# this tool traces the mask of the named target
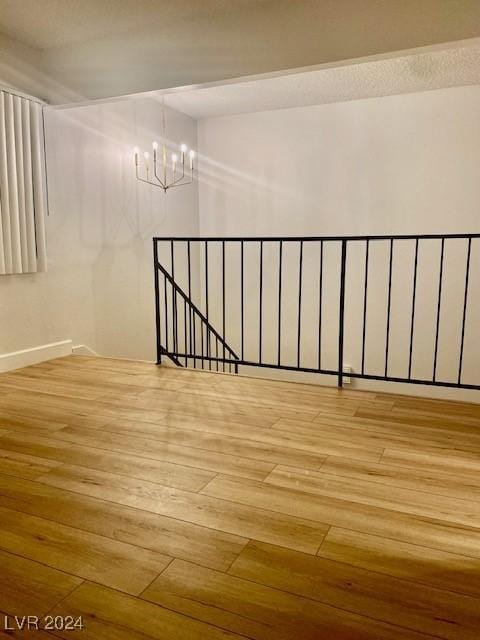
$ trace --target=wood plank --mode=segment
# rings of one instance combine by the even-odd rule
[[[353,436],[364,431],[395,435],[401,437],[410,436],[413,446],[418,440],[421,447],[423,440],[433,444],[437,443],[442,446],[458,442],[460,446],[470,444],[478,448],[480,432],[470,425],[455,425],[447,429],[440,426],[413,425],[405,423],[354,416],[350,418],[337,416],[330,414],[320,414],[311,423],[305,422],[299,422],[299,431],[309,433],[316,427],[315,433],[321,433],[324,425],[350,428]]]
[[[258,405],[253,402],[246,403],[242,400],[236,401],[221,400],[214,396],[207,396],[201,397],[197,395],[185,392],[173,392],[148,389],[133,397],[126,399],[120,394],[112,394],[102,397],[101,402],[125,405],[128,401],[128,406],[138,407],[149,409],[177,411],[191,415],[227,419],[238,421],[248,420],[253,424],[260,426],[270,426],[275,420],[285,417],[308,420],[313,418],[317,412],[311,409],[296,409],[277,407],[273,405]]]
[[[430,471],[439,471],[462,474],[472,472],[480,473],[480,455],[475,452],[466,452],[458,450],[446,449],[439,452],[433,449],[409,450],[402,450],[395,448],[386,448],[381,461],[391,465],[421,468]]]
[[[292,409],[298,412],[298,407],[302,407],[302,411],[308,409],[312,418],[316,413],[329,409],[341,409],[348,407],[354,411],[363,406],[371,406],[370,402],[366,399],[338,397],[332,395],[330,390],[326,396],[321,386],[314,390],[303,391],[300,385],[290,384],[290,386],[282,389],[272,386],[267,389],[263,386],[248,386],[248,392],[251,402],[259,406],[274,406],[276,411],[286,409]],[[235,402],[242,402],[244,398],[244,385],[238,383],[236,379],[220,380],[216,385],[192,387],[192,383],[186,383],[183,387],[185,393]],[[384,403],[379,402],[378,406],[384,409],[393,406],[392,401]]]
[[[53,640],[54,636],[47,632],[39,630],[11,629],[4,631],[0,629],[0,637],[2,640],[6,639],[9,640],[16,639],[29,640],[33,638],[35,640]],[[6,614],[4,612],[0,612],[0,620],[4,621]]]
[[[120,373],[101,377],[97,371],[86,371],[82,369],[71,370],[64,368],[47,371],[33,371],[28,368],[15,371],[15,379],[22,379],[22,388],[28,388],[27,382],[31,380],[41,382],[54,381],[61,388],[91,392],[94,388],[98,391],[95,397],[111,392],[118,391],[133,393],[150,388],[159,388],[169,390],[180,389],[185,385],[185,381],[178,381],[172,376],[158,378],[157,376],[135,375]],[[60,395],[69,395],[67,392]],[[4,381],[0,376],[0,381]],[[31,390],[36,390],[33,386]]]
[[[107,500],[157,513],[248,538],[266,541],[315,554],[328,528],[326,525],[286,514],[279,514],[263,509],[259,509],[200,494],[187,492],[144,481],[134,480],[121,476],[66,465],[50,472],[38,480],[44,483],[87,495],[103,498]]]
[[[185,559],[219,570],[226,570],[244,547],[248,540],[237,535],[231,534],[172,518],[68,491],[36,482],[30,482],[7,477],[0,474],[0,505],[15,510],[102,536],[154,551],[164,555]]]
[[[47,363],[52,367],[65,366],[69,368],[74,367],[78,367],[84,370],[92,370],[104,373],[117,372],[130,372],[131,376],[154,370],[156,366],[153,362],[149,362],[136,360],[106,357],[74,355],[53,359]]]
[[[62,423],[62,422],[40,419],[36,417],[26,416],[12,412],[2,410],[0,417],[0,426],[3,430],[14,431],[18,431],[30,433],[39,433],[37,434],[52,432],[63,428],[67,426],[66,422]]]
[[[362,504],[422,516],[454,523],[480,527],[480,503],[471,500],[452,498],[445,496],[422,492],[419,487],[415,490],[406,489],[358,479],[352,479],[331,474],[287,467],[278,465],[264,482],[277,486],[294,489],[314,495],[331,497]],[[212,481],[208,487],[214,486],[221,481],[217,479]]]
[[[264,451],[276,452],[276,460],[280,454],[295,456],[305,456],[304,461],[308,463],[308,455],[313,456],[309,459],[313,464],[303,465],[307,468],[318,468],[318,461],[328,455],[341,455],[348,456],[354,459],[378,461],[383,453],[383,447],[373,447],[370,442],[368,447],[345,440],[324,438],[295,432],[293,421],[291,430],[280,430],[275,427],[266,428],[216,420],[183,416],[177,413],[170,413],[161,417],[155,422],[154,426],[132,420],[119,420],[110,422],[102,428],[102,432],[109,431],[117,433],[129,432],[142,434],[146,436],[161,434],[167,426],[180,438],[184,433],[174,430],[198,431],[226,435],[239,440],[243,439],[247,447],[258,446],[259,450],[259,455]],[[196,437],[192,433],[191,437],[193,441]],[[253,446],[250,441],[255,441]],[[208,439],[203,437],[204,441]]]
[[[320,421],[318,417],[314,422],[280,420],[272,427],[276,430],[288,431],[294,434],[306,434],[319,437],[327,440],[336,440],[350,441],[354,446],[382,448],[391,447],[410,449],[422,447],[433,448],[451,448],[480,451],[480,431],[476,434],[468,434],[456,432],[451,432],[439,429],[419,427],[366,419],[361,419],[354,417],[342,419],[329,413]]]
[[[41,616],[45,614],[62,599],[82,583],[82,579],[25,558],[0,550],[1,581],[0,588],[0,610],[9,615],[17,616],[34,615]]]
[[[66,411],[72,414],[86,416],[93,414],[95,411],[95,404],[90,400],[75,398],[59,395],[53,395],[35,391],[19,390],[0,398],[0,408],[7,411],[11,409],[34,407],[40,410],[44,408],[51,412],[51,409],[55,409],[59,414]]]
[[[397,395],[384,394],[386,398],[392,400],[395,408],[402,410],[408,410],[431,413],[436,413],[442,415],[450,415],[457,416],[462,415],[480,418],[480,406],[472,402],[460,402],[451,400],[447,400]]]
[[[479,560],[456,554],[447,553],[415,545],[391,540],[338,528],[333,526],[329,531],[318,553],[319,556],[377,572],[410,580],[415,583],[421,584],[480,598],[480,565]]]
[[[102,393],[98,386],[94,387],[87,387],[77,384],[70,384],[61,379],[56,380],[54,385],[50,379],[39,379],[16,374],[2,374],[0,377],[0,389],[8,390],[24,390],[45,393],[51,395],[67,396],[73,398],[88,399],[92,400],[100,396]]]
[[[244,477],[259,479],[264,479],[273,468],[275,463],[267,462],[224,453],[214,452],[154,440],[83,428],[70,427],[60,430],[55,437],[59,440],[110,451],[116,451],[154,460],[158,460],[215,472],[226,472]]]
[[[478,410],[474,411],[468,406],[462,409],[458,408],[456,412],[454,408],[440,402],[436,405],[431,405],[423,404],[415,407],[399,403],[394,403],[392,410],[393,416],[402,416],[406,418],[410,416],[419,416],[449,421],[453,420],[462,424],[480,425],[480,414]]]
[[[73,355],[52,360],[47,363],[51,371],[60,368],[64,370],[81,371],[81,372],[90,371],[109,376],[116,374],[133,376],[166,377],[171,379],[180,376],[186,376],[185,379],[192,378],[200,374],[202,381],[213,380],[219,380],[214,372],[203,371],[183,368],[178,368],[170,364],[165,364],[160,366],[153,362],[118,358]]]
[[[476,418],[449,416],[431,416],[414,413],[404,413],[393,410],[387,413],[378,410],[366,409],[359,409],[354,416],[361,418],[365,418],[418,426],[419,427],[433,427],[439,429],[450,429],[468,432],[477,432],[480,425],[480,419]]]
[[[10,405],[6,408],[0,405],[1,415],[16,421],[17,424],[10,430],[16,430],[27,431],[36,435],[48,435],[47,431],[52,431],[60,429],[68,425],[73,426],[84,426],[90,428],[100,428],[112,420],[112,416],[90,415],[82,415],[69,412],[65,410],[60,411],[52,407],[42,407],[36,406],[35,402],[19,402],[16,397],[12,397]],[[36,425],[37,420],[48,426],[44,428]],[[21,426],[28,421],[31,426]]]
[[[21,436],[11,433],[6,436],[0,437],[0,445],[3,449],[5,455],[18,456],[20,466],[21,456],[32,457],[32,462],[38,461],[44,465],[43,469],[39,467],[38,471],[33,467],[31,473],[27,477],[35,477],[45,473],[50,469],[62,463],[66,463],[110,472],[159,483],[191,491],[197,491],[214,477],[217,473],[184,466],[163,461],[144,458],[118,452],[112,452],[61,441],[53,438],[30,436]],[[2,464],[2,473],[7,473]],[[4,457],[0,448],[0,459]],[[19,473],[23,470],[19,465]]]
[[[294,382],[282,380],[276,380],[259,376],[245,376],[239,375],[234,378],[227,377],[227,382],[231,381],[239,388],[249,395],[252,393],[268,393],[278,391],[282,391],[304,393],[310,393],[318,397],[319,394],[328,397],[351,399],[370,400],[375,400],[378,396],[377,392],[344,388],[340,389],[336,386],[329,386],[318,384],[311,384],[300,382]],[[385,394],[381,394],[382,399]]]
[[[238,640],[244,637],[201,622],[140,599],[131,597],[95,584],[85,583],[52,610],[52,615],[83,615],[85,628],[77,634],[84,640],[144,640],[149,637],[158,640],[174,639],[179,640]],[[72,631],[65,631],[55,634],[68,640],[72,637]]]
[[[337,640],[365,640],[412,639],[430,637],[329,606],[318,602],[246,580],[175,559],[143,594],[143,598],[189,616],[257,640],[292,640],[317,640],[321,638],[331,638]]]
[[[109,539],[23,513],[0,507],[0,549],[14,553],[56,569],[137,595],[171,562],[169,557],[155,552]]]
[[[232,575],[280,589],[359,614],[368,613],[369,617],[402,626],[417,632],[429,634],[450,640],[478,640],[479,599],[416,584],[410,581],[389,576],[318,557],[313,560],[307,555],[270,545],[250,542],[229,571]]]
[[[391,465],[386,462],[381,462],[377,464],[333,456],[329,456],[322,466],[321,471],[329,474],[384,484],[388,486],[401,487],[415,491],[419,491],[461,499],[467,498],[472,500],[480,498],[480,474],[475,471],[466,472],[464,469],[461,474],[453,474],[445,470],[425,470],[422,466],[410,467]]]
[[[475,527],[453,523],[353,502],[332,497],[315,495],[266,483],[243,479],[218,476],[203,489],[201,493],[234,501],[242,504],[306,518],[325,524],[353,530],[460,554],[480,558],[480,530]]]
[[[185,398],[178,397],[175,393],[170,399],[151,398],[138,396],[126,398],[120,394],[108,394],[95,403],[95,410],[103,415],[109,410],[125,409],[131,412],[135,410],[139,412],[154,412],[173,413],[190,416],[200,419],[214,419],[253,425],[261,427],[269,427],[280,417],[267,411],[263,415],[259,415],[255,411],[245,412],[234,411],[227,403],[220,404],[216,402],[203,403],[196,401],[185,402]]]
[[[123,434],[130,436],[149,438],[183,446],[201,449],[268,462],[275,464],[290,464],[308,469],[319,469],[325,459],[325,455],[318,455],[298,449],[293,446],[284,446],[261,442],[254,437],[259,435],[260,428],[248,427],[243,428],[237,427],[235,432],[230,431],[228,435],[216,433],[203,432],[197,429],[178,428],[159,424],[151,425],[129,421],[113,421],[102,428],[102,432],[109,432]],[[241,437],[247,434],[247,438]],[[246,433],[247,429],[251,430]]]
[[[0,449],[0,468],[2,474],[28,479],[33,479],[48,472],[52,468],[59,465],[60,463],[32,455],[13,452],[6,449]]]

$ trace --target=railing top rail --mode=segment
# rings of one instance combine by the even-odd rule
[[[469,239],[480,238],[480,233],[473,233],[469,234],[429,234],[411,235],[407,234],[389,235],[363,235],[341,236],[270,236],[266,237],[258,236],[243,237],[239,236],[228,236],[230,237],[212,236],[180,237],[158,236],[153,238],[154,242],[164,241],[175,242],[271,242],[279,241],[288,242],[302,241],[304,242],[315,241],[336,241],[340,242],[345,241],[380,241],[397,240],[460,239]]]

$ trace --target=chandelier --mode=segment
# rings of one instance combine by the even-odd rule
[[[134,157],[136,176],[137,180],[162,189],[166,193],[169,188],[192,184],[194,177],[194,171],[195,151],[188,149],[186,144],[181,144],[179,149],[180,157],[177,151],[172,152],[163,141],[159,154],[159,143],[155,141],[152,144],[153,160],[149,151],[145,151],[141,159],[139,146],[134,148]],[[162,139],[166,140],[166,125],[164,95],[162,97],[161,105]]]
[[[143,152],[143,161],[140,160],[140,148],[134,147],[134,153],[136,176],[137,180],[163,189],[165,193],[170,188],[189,184],[193,182],[195,153],[193,150],[189,150],[185,144],[180,145],[180,156],[174,152],[171,154],[164,143],[160,155],[158,142],[152,142],[153,156],[153,161],[148,151]],[[159,162],[159,154],[162,158]]]

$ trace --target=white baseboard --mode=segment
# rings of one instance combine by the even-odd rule
[[[72,353],[72,340],[63,341],[5,354],[0,354],[0,373],[2,373],[57,358],[68,356]]]
[[[73,355],[77,355],[90,356],[99,357],[99,354],[92,349],[86,345],[80,344],[82,345],[76,345],[72,347],[72,353]]]

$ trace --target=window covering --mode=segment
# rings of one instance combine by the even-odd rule
[[[21,97],[6,91],[0,90],[0,275],[34,273],[46,270],[45,206],[46,198],[46,189],[43,156],[44,134],[42,122],[42,105],[36,101]]]

